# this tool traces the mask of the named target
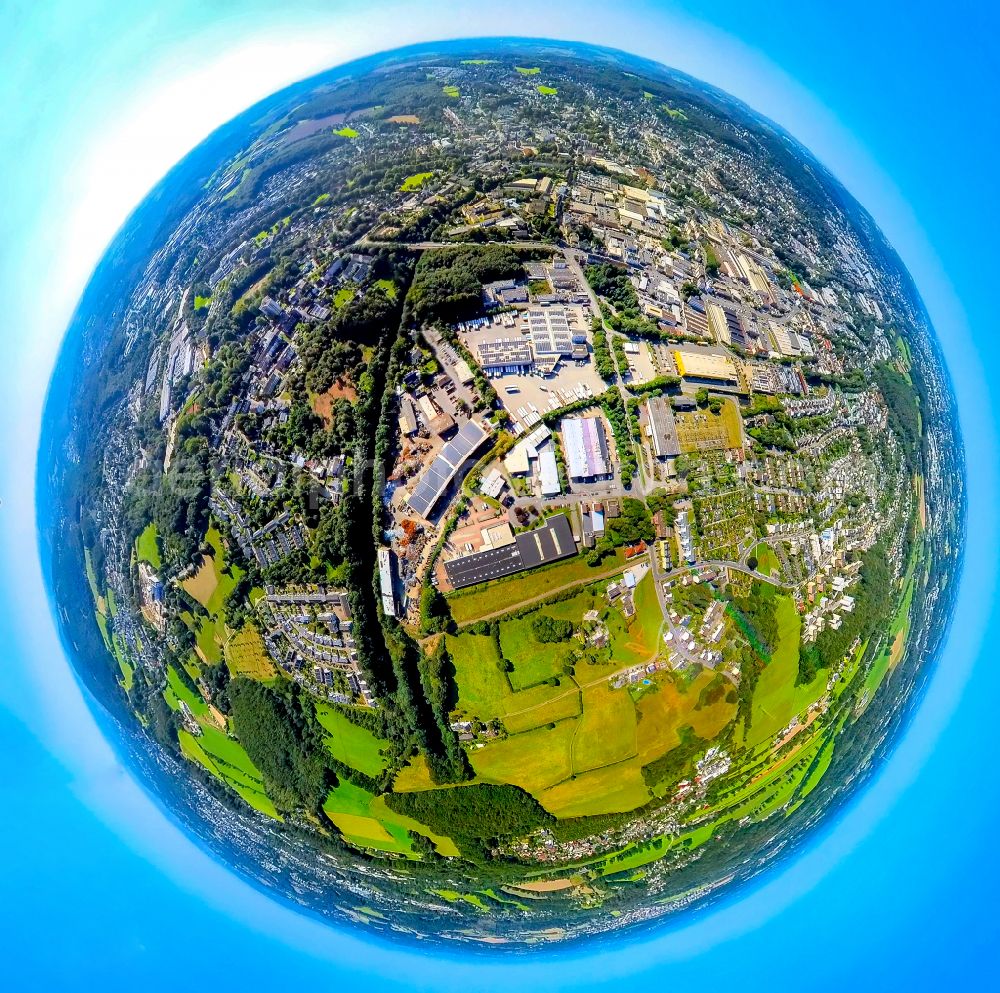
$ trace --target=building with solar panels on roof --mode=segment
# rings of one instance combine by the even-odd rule
[[[419,516],[429,519],[441,499],[453,484],[459,485],[474,463],[472,457],[490,436],[490,431],[471,419],[464,424],[452,440],[446,443],[432,463],[424,470],[411,491],[407,503]]]

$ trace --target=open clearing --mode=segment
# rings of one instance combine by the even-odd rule
[[[798,668],[801,620],[790,596],[777,595],[778,642],[770,661],[759,678],[753,697],[752,726],[745,736],[745,743],[753,747],[771,738],[789,723],[792,717],[800,713],[821,696],[826,686],[827,674],[821,671],[811,683],[803,686],[795,686]]]
[[[459,851],[451,839],[434,833],[414,819],[396,813],[388,808],[383,797],[376,797],[369,792],[347,781],[341,781],[330,793],[323,805],[324,812],[348,840],[359,846],[413,857],[413,843],[409,833],[420,834],[432,841],[440,855],[457,856]]]
[[[577,721],[563,721],[553,729],[543,728],[515,735],[470,752],[470,760],[478,776],[485,782],[514,784],[537,796],[546,789],[570,777],[572,773],[572,746],[577,727]]]
[[[139,536],[136,542],[136,554],[139,561],[144,561],[157,570],[161,568],[162,564],[158,540],[158,532],[155,523],[150,523]]]
[[[345,764],[371,777],[376,777],[384,770],[386,763],[381,754],[382,749],[388,747],[389,742],[375,736],[371,731],[352,722],[341,711],[326,703],[317,703],[316,708],[317,719],[330,736],[326,741],[327,748],[334,757]]]
[[[619,764],[584,773],[555,786],[538,796],[539,802],[556,817],[565,818],[631,811],[645,804],[649,799],[650,794],[641,773],[641,768],[635,758]]]
[[[572,752],[573,772],[579,773],[614,764],[637,755],[637,728],[635,708],[627,691],[611,689],[606,681],[583,690],[583,716],[579,721]]]
[[[407,192],[420,189],[426,181],[433,177],[434,172],[419,172],[406,177],[403,182],[400,188],[400,192]],[[454,97],[458,95],[457,88],[454,94]]]

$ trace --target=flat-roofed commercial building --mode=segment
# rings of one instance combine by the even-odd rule
[[[561,492],[557,462],[554,453],[549,447],[539,453],[539,474],[541,495],[546,498],[558,496]]]
[[[577,552],[569,521],[565,514],[552,515],[541,527],[516,535],[514,542],[484,549],[444,563],[445,572],[452,587],[458,589],[495,579],[567,557]]]
[[[724,355],[698,351],[685,351],[675,350],[672,355],[679,375],[689,379],[727,383],[736,383],[738,379],[736,368],[731,359]]]
[[[384,613],[389,616],[396,616],[396,603],[395,599],[392,554],[389,548],[380,547],[377,553],[377,557],[380,580],[380,589]]]
[[[531,344],[522,338],[504,338],[479,343],[478,348],[480,364],[487,374],[528,373],[534,365]]]
[[[569,477],[576,480],[587,480],[608,478],[612,475],[612,471],[605,432],[600,418],[595,416],[576,418],[564,418],[562,425],[563,437]]]
[[[653,397],[646,404],[647,419],[646,430],[655,457],[661,460],[678,456],[681,452],[673,411],[668,401],[662,397]]]
[[[526,314],[532,346],[537,357],[558,355],[565,356],[571,355],[573,350],[573,332],[571,328],[567,311],[564,307],[531,307]]]

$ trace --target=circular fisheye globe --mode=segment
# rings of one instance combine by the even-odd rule
[[[221,128],[180,163],[136,210],[92,278],[59,362],[42,445],[43,543],[69,654],[134,775],[224,864],[311,913],[404,937],[525,947],[672,919],[739,891],[863,785],[912,708],[949,618],[960,546],[963,467],[950,387],[933,332],[909,275],[868,214],[794,138],[728,95],[660,65],[581,45],[476,41],[435,45],[361,61],[286,89]]]

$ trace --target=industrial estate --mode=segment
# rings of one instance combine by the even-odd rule
[[[880,711],[909,687],[946,579],[957,503],[945,426],[950,400],[929,329],[904,271],[869,219],[800,147],[734,102],[664,72],[557,51],[499,47],[492,51],[407,58],[266,106],[239,147],[205,167],[203,184],[141,266],[105,354],[111,373],[90,384],[95,421],[82,457],[89,489],[77,515],[99,630],[145,732],[232,822],[307,841],[339,895],[332,902],[358,923],[468,939],[541,940],[617,926],[701,903],[726,883],[756,871],[841,793],[883,739]]]

